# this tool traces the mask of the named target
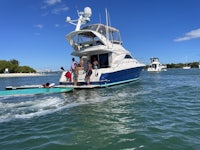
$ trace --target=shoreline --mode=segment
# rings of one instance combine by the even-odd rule
[[[4,78],[15,77],[24,77],[37,76],[44,76],[44,74],[42,73],[2,73],[4,74],[0,74],[0,78]]]

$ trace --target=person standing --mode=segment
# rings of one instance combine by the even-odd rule
[[[74,86],[77,86],[78,84],[78,70],[79,72],[78,64],[76,62],[74,65],[74,69],[73,76]]]
[[[75,69],[75,64],[77,64],[77,61],[76,63],[75,58],[72,58],[71,71],[73,72]]]
[[[98,65],[99,65],[97,60],[95,56],[93,59],[93,67],[94,69],[98,69]]]
[[[80,67],[84,67],[84,62],[83,57],[80,57]]]
[[[71,69],[73,76],[73,81],[75,86],[77,86],[78,78],[78,69],[77,65],[78,65],[76,61],[75,62],[75,58],[72,58],[72,62]]]
[[[90,61],[88,61],[88,66],[86,74],[87,85],[90,85],[90,77],[92,73],[92,65]]]
[[[80,57],[80,61],[78,65],[78,70],[84,70],[84,61],[82,57]]]

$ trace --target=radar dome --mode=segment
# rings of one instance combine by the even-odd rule
[[[92,15],[92,11],[90,7],[85,7],[84,9],[84,13],[85,17],[90,17]]]
[[[69,18],[68,16],[66,19],[67,22],[70,22],[71,20],[70,16]]]

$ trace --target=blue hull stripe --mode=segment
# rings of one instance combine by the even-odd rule
[[[110,85],[123,83],[133,81],[138,79],[141,71],[144,68],[142,67],[136,67],[138,68],[133,68],[125,70],[114,72],[112,73],[102,74],[100,78],[101,81],[106,81],[104,82],[99,83],[102,85],[102,84],[106,84]]]
[[[138,78],[134,78],[136,79],[132,79],[124,81],[117,82],[109,83],[101,84],[101,87],[105,87],[110,86],[121,84],[131,82],[138,80],[140,79]]]

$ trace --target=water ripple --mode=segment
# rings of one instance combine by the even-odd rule
[[[192,70],[189,72],[184,72],[180,70],[171,70],[158,74],[151,74],[144,72],[139,82],[99,89],[89,90],[78,90],[73,93],[61,94],[54,94],[47,96],[41,96],[21,98],[0,98],[0,145],[1,149],[18,149],[22,150],[49,149],[89,149],[94,150],[98,149],[111,150],[126,150],[171,149],[169,150],[181,149],[198,150],[200,146],[200,139],[199,135],[200,131],[200,97],[199,93],[200,87],[199,83],[200,79],[199,73]]]

